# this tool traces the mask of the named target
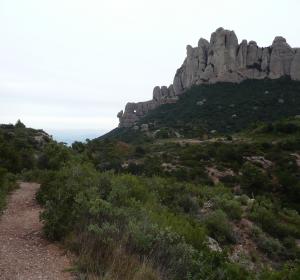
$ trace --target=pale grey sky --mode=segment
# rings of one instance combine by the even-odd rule
[[[293,47],[300,46],[300,22],[299,18],[300,0],[254,0],[250,1],[234,0],[184,0],[25,0],[0,0],[0,123],[13,123],[19,118],[28,125],[36,128],[55,129],[90,129],[109,130],[114,128],[118,122],[116,115],[128,101],[141,101],[150,99],[154,85],[170,85],[176,70],[183,62],[187,44],[196,45],[200,36],[209,39],[212,32],[220,26],[235,31],[239,39],[256,40],[260,46],[269,46],[276,35],[284,36]]]

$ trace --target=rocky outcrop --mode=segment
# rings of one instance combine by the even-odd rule
[[[153,90],[153,99],[145,102],[131,103],[126,103],[125,111],[120,111],[117,116],[119,119],[119,127],[130,127],[134,125],[140,118],[146,115],[149,111],[154,109],[163,104],[172,103],[176,102],[177,98],[174,91],[173,84],[168,87],[164,86],[160,87],[156,86]]]
[[[273,79],[279,78],[283,76],[287,76],[291,74],[291,65],[293,60],[295,56],[295,51],[287,44],[286,40],[282,37],[276,37],[273,42],[272,47],[272,49],[270,61],[270,72],[269,77]]]
[[[296,49],[295,52],[296,50],[296,55],[295,55],[291,65],[291,78],[294,80],[300,81],[300,49]]]
[[[195,85],[206,84],[211,84],[219,82],[226,82],[239,83],[247,79],[276,79],[285,76],[289,76],[294,80],[300,80],[300,49],[292,49],[283,37],[276,37],[271,46],[265,48],[259,47],[255,41],[248,42],[244,40],[239,44],[236,34],[232,31],[219,28],[211,35],[210,42],[202,38],[199,41],[197,47],[187,46],[187,56],[182,65],[176,72],[172,86],[155,87],[153,91],[153,99],[147,102],[133,103],[126,104],[125,112],[121,111],[118,115],[120,122],[119,127],[132,127],[137,121],[151,110],[163,104],[168,103],[176,102],[179,95],[183,94],[186,90]]]

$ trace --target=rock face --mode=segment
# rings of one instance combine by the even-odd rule
[[[295,51],[287,44],[285,39],[282,37],[276,37],[273,42],[272,47],[272,51],[270,61],[270,75],[269,73],[270,78],[275,78],[273,79],[279,78],[286,75],[290,75],[291,73],[291,66],[292,62],[294,59],[295,55]]]
[[[296,50],[296,55],[295,55],[291,65],[291,78],[294,80],[300,81],[300,49],[296,49],[295,52]]]
[[[145,102],[133,103],[127,103],[124,111],[120,111],[117,116],[119,119],[119,127],[130,127],[134,125],[140,118],[146,115],[149,111],[154,109],[163,104],[172,103],[176,102],[177,98],[174,91],[173,84],[168,87],[164,86],[160,87],[156,86],[153,90],[153,99]]]
[[[276,37],[270,47],[263,48],[259,47],[255,41],[248,42],[244,40],[239,44],[236,34],[232,31],[219,28],[211,35],[210,42],[202,38],[199,41],[197,47],[187,46],[187,56],[182,65],[176,72],[172,85],[169,86],[155,87],[153,91],[153,99],[147,102],[131,103],[127,104],[124,113],[122,110],[118,115],[120,122],[119,127],[131,127],[142,117],[146,115],[149,111],[163,104],[176,102],[179,95],[183,94],[186,90],[195,85],[206,84],[213,84],[219,82],[226,82],[239,83],[247,79],[276,79],[285,76],[289,76],[294,80],[300,80],[300,49],[295,49],[291,48],[283,37]]]

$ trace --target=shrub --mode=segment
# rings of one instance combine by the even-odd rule
[[[223,279],[239,278],[242,273],[238,267],[228,265],[223,257],[210,253],[203,244],[206,236],[206,230],[191,214],[181,199],[181,194],[189,193],[190,197],[195,197],[201,193],[195,186],[188,184],[176,184],[170,180],[159,178],[140,178],[129,175],[115,175],[111,173],[102,174],[97,172],[91,165],[72,162],[58,171],[49,171],[44,174],[41,188],[37,195],[38,200],[43,203],[45,210],[42,215],[45,226],[45,232],[49,239],[64,240],[78,255],[78,264],[81,271],[101,275],[108,275],[117,269],[114,265],[115,261],[121,266],[116,273],[124,273],[121,279],[126,279],[125,275],[130,275],[126,266],[132,267],[132,261],[137,266],[136,271],[142,266],[141,260],[146,259],[151,263],[153,275],[159,275],[153,271],[162,271],[162,278],[175,280],[204,279],[209,275],[213,279],[220,279],[221,275],[228,275]],[[224,240],[232,237],[229,223],[225,214],[220,210],[208,219],[207,223],[213,231],[217,228]],[[218,271],[214,269],[216,263],[219,267]]]
[[[166,210],[161,210],[157,212],[151,213],[152,222],[158,224],[162,228],[169,228],[178,234],[183,237],[186,242],[194,247],[194,248],[199,249],[203,248],[204,243],[206,234],[205,228],[198,223],[190,221],[186,216],[182,215],[177,215],[170,212]]]
[[[6,200],[8,193],[17,187],[16,183],[16,179],[14,175],[10,173],[8,173],[6,169],[0,167],[0,215],[2,211],[6,204]]]
[[[212,199],[215,205],[215,208],[219,208],[223,210],[228,216],[229,218],[233,219],[240,220],[242,215],[242,210],[240,202],[234,198],[231,194],[221,194],[223,195],[219,195]]]
[[[278,208],[280,209],[274,209],[274,204],[269,200],[261,198],[257,203],[255,203],[251,213],[250,214],[250,218],[260,225],[261,228],[268,233],[273,236],[281,239],[285,237],[290,236],[297,238],[299,238],[300,234],[300,218],[299,214],[295,211],[288,211],[284,209]]]
[[[226,200],[223,205],[222,208],[227,214],[227,215],[232,219],[240,220],[242,215],[242,211],[241,206],[239,202],[235,200]]]
[[[260,278],[263,280],[281,280],[285,279],[290,280],[297,280],[299,279],[300,271],[300,262],[292,263],[287,262],[284,266],[283,268],[278,271],[271,270],[267,270],[263,271]]]
[[[259,168],[252,164],[248,162],[243,165],[243,166],[241,170],[242,174],[241,181],[242,185],[248,193],[252,193],[257,194],[266,191],[270,190],[270,181],[267,175]]]
[[[300,127],[297,125],[293,123],[277,123],[275,126],[276,131],[283,133],[292,134],[296,133],[296,132],[300,131]]]
[[[62,144],[58,144],[52,142],[47,145],[43,150],[43,154],[39,157],[38,166],[41,169],[47,169],[58,170],[63,167],[63,165],[67,163],[71,158],[71,154],[69,148],[68,148]]]
[[[22,128],[20,129],[25,128],[26,128],[24,124],[19,120],[18,120],[15,125],[16,128]]]
[[[258,247],[270,257],[273,258],[279,258],[282,256],[284,249],[282,245],[279,240],[266,235],[266,234],[262,232],[259,228],[255,227],[252,230],[252,235]]]
[[[213,212],[208,214],[205,218],[205,224],[211,236],[221,243],[228,242],[234,243],[236,240],[230,224],[228,220],[227,215],[221,210],[217,210]]]
[[[245,206],[248,204],[249,198],[247,195],[244,194],[238,197],[238,202],[239,200],[241,204]]]

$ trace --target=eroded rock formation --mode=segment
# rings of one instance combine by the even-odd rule
[[[131,103],[127,103],[124,111],[120,111],[117,116],[120,120],[119,127],[130,127],[134,125],[138,120],[149,112],[149,111],[154,109],[163,104],[176,102],[178,97],[175,96],[175,92],[172,84],[168,87],[164,86],[160,87],[156,86],[153,90],[153,99],[145,102]]]
[[[173,80],[173,84],[168,87],[164,86],[154,88],[152,100],[144,102],[134,103],[127,103],[125,110],[118,113],[118,117],[120,121],[119,127],[131,127],[142,117],[155,108],[163,104],[177,102],[178,96],[182,94],[193,85],[207,84],[211,84],[219,82],[226,82],[239,83],[247,79],[276,79],[285,76],[289,76],[294,80],[300,80],[300,49],[291,48],[283,37],[276,37],[271,46],[265,48],[259,47],[255,41],[248,42],[244,40],[239,44],[236,34],[232,31],[226,30],[222,28],[218,28],[211,36],[210,42],[202,38],[199,41],[197,47],[187,46],[187,56],[182,65],[177,71]]]

